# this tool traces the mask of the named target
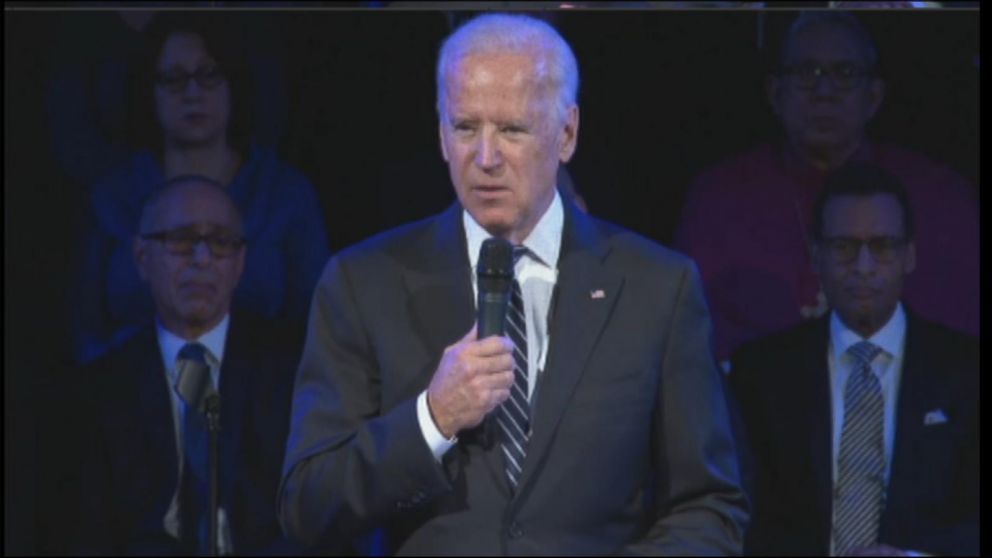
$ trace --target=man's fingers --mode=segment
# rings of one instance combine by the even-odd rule
[[[512,353],[513,347],[513,343],[506,336],[491,336],[475,342],[470,345],[469,350],[470,354],[481,357],[487,357]]]
[[[514,383],[514,372],[511,368],[510,370],[497,373],[490,376],[493,380],[495,385],[500,388],[510,389]]]
[[[514,374],[512,370],[501,370],[490,374],[480,375],[473,379],[473,381],[478,389],[484,391],[489,391],[503,389],[509,389],[513,384],[514,378]]]
[[[469,377],[484,377],[509,372],[512,379],[513,363],[513,357],[509,354],[499,354],[501,355],[486,357],[478,357],[472,360],[470,365],[472,372]]]
[[[495,356],[480,358],[480,365],[478,369],[481,374],[492,375],[509,371],[512,379],[513,365],[513,357],[509,354],[505,353]]]
[[[490,410],[494,409],[497,407],[509,398],[510,389],[496,389],[491,392],[492,400],[493,404]]]

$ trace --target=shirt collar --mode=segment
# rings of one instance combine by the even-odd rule
[[[782,158],[785,169],[790,173],[802,177],[824,177],[828,172],[817,169],[804,159],[793,145],[789,142],[785,141],[782,147]],[[870,161],[873,159],[874,149],[873,144],[866,137],[862,137],[861,141],[849,157],[847,161]]]
[[[222,362],[225,342],[229,326],[230,314],[226,314],[219,324],[196,339],[191,341],[183,339],[165,328],[156,317],[156,326],[159,344],[165,364],[165,368],[170,377],[175,374],[175,365],[179,352],[186,343],[195,342],[201,343],[207,350],[208,363],[213,368],[215,364]],[[210,363],[211,357],[215,361]]]
[[[901,357],[906,328],[906,316],[901,303],[897,303],[897,307],[886,324],[867,340],[880,348],[893,359]],[[840,362],[852,345],[864,340],[860,335],[846,326],[840,319],[836,311],[831,311],[830,330],[835,362]]]
[[[530,234],[522,243],[538,261],[552,269],[556,269],[561,245],[564,217],[564,208],[556,188],[553,201]],[[479,251],[484,240],[493,237],[469,214],[468,210],[463,210],[463,220],[466,236],[469,260],[473,270],[477,267]]]

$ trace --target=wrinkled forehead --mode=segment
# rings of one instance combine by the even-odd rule
[[[519,118],[525,114],[531,117],[546,113],[555,99],[554,92],[546,72],[542,72],[540,63],[529,54],[509,53],[494,54],[473,54],[460,58],[450,68],[444,84],[446,100],[441,110],[450,116],[457,114],[464,116],[481,112],[488,113],[499,112],[506,119]]]
[[[237,210],[228,197],[216,186],[195,182],[188,182],[178,185],[172,186],[162,196],[156,204],[154,221],[160,230],[169,230],[186,227],[193,227],[203,233],[222,231],[241,234],[241,220]]]
[[[445,77],[445,86],[450,90],[468,86],[489,85],[495,84],[515,86],[522,85],[536,85],[547,81],[546,61],[535,52],[525,51],[475,53],[462,55],[452,62]]]

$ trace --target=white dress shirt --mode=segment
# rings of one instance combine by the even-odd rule
[[[852,371],[855,359],[846,351],[854,344],[866,340],[881,348],[882,352],[871,362],[871,370],[880,382],[884,408],[884,425],[883,429],[885,462],[884,482],[887,487],[891,468],[891,461],[895,435],[897,402],[905,344],[906,316],[901,304],[897,304],[895,311],[886,324],[868,339],[863,338],[845,325],[834,310],[830,319],[830,343],[828,349],[828,361],[830,384],[832,419],[832,482],[835,498],[841,437],[844,421],[844,396],[846,383]],[[831,536],[831,555],[835,553]]]
[[[550,342],[548,319],[555,286],[557,282],[558,263],[564,222],[564,209],[557,189],[552,203],[522,244],[529,250],[515,265],[515,277],[520,284],[527,327],[528,361],[528,395],[533,409],[535,391],[546,361]],[[418,421],[426,441],[436,459],[440,459],[457,442],[457,438],[445,439],[430,416],[425,390],[417,399]],[[463,223],[466,234],[468,255],[472,270],[473,299],[477,305],[478,291],[476,270],[480,248],[483,242],[492,236],[479,225],[467,211],[463,211]]]
[[[186,343],[200,343],[206,348],[205,355],[214,389],[219,389],[219,375],[230,318],[227,314],[219,324],[193,341],[187,341],[164,328],[160,321],[156,320],[157,337],[165,372],[165,377],[172,404],[174,428],[178,458],[177,469],[180,473],[177,477],[177,486],[171,503],[163,521],[166,532],[177,539],[180,535],[179,500],[180,487],[178,483],[182,480],[184,458],[183,429],[186,409],[184,404],[174,389],[178,378],[177,363],[179,352]],[[220,554],[231,554],[233,551],[228,523],[225,510],[221,507],[218,512],[218,542]]]

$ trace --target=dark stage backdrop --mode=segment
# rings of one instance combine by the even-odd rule
[[[668,244],[690,179],[704,167],[779,133],[764,97],[762,71],[793,11],[572,11],[548,16],[573,46],[579,61],[581,118],[578,150],[568,170],[593,213]],[[311,178],[322,205],[330,247],[335,251],[383,229],[442,210],[454,199],[437,143],[434,80],[435,55],[451,24],[467,15],[428,11],[311,11],[229,11],[231,19],[245,24],[245,39],[272,51],[282,68],[287,99],[280,154]],[[5,551],[28,554],[52,548],[51,514],[61,509],[59,489],[43,482],[48,461],[73,459],[71,440],[38,438],[38,421],[62,420],[72,402],[49,396],[68,376],[63,294],[69,281],[71,252],[88,186],[73,182],[55,161],[44,102],[46,81],[68,39],[84,50],[100,43],[114,12],[5,11],[4,132]],[[904,10],[861,12],[862,19],[878,40],[889,96],[869,130],[875,138],[895,141],[932,155],[978,183],[979,24],[978,11]]]

